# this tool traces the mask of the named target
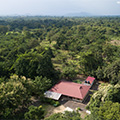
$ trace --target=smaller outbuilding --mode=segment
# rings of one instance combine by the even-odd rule
[[[94,85],[95,79],[96,78],[88,76],[86,80],[84,81],[84,85],[88,85],[92,87],[93,83]]]

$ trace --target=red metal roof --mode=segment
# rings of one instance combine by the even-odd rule
[[[80,100],[84,99],[84,98],[88,92],[90,88],[90,86],[88,86],[81,84],[71,82],[67,81],[61,81],[58,83],[53,87],[48,91],[50,91],[62,94],[67,96],[82,99]]]
[[[86,80],[87,81],[91,82],[89,83],[92,84],[92,82],[96,79],[93,77],[88,76]]]

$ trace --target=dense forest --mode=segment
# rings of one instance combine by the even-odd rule
[[[28,120],[35,120],[43,119],[46,111],[42,106],[36,107],[31,105],[32,97],[39,98],[41,103],[45,102],[44,93],[47,90],[61,79],[64,78],[68,80],[73,80],[77,75],[94,76],[98,80],[104,81],[106,84],[100,86],[99,90],[94,93],[87,107],[92,113],[84,119],[89,120],[120,120],[120,17],[83,17],[79,18],[49,17],[36,16],[32,17],[18,17],[0,17],[0,119],[5,120],[10,119],[15,120],[19,120],[23,119]],[[44,118],[47,120],[71,120],[82,120],[79,113],[71,113],[67,112],[63,115],[62,113],[53,115],[48,118]],[[71,118],[69,119],[70,114]]]

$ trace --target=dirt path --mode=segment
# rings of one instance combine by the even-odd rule
[[[81,108],[82,111],[86,111],[85,107],[87,106],[85,104],[73,101],[67,101],[64,105],[64,107],[69,107],[73,109],[73,110],[77,110],[75,109],[79,107],[80,108]]]
[[[63,112],[65,110],[65,106],[61,105],[58,107],[56,107],[53,111],[53,113]]]
[[[47,117],[53,114],[54,113],[64,112],[65,108],[68,107],[74,110],[75,112],[76,108],[79,108],[77,107],[81,108],[81,111],[79,111],[81,115],[81,118],[85,118],[86,114],[87,115],[85,107],[87,106],[84,104],[73,101],[67,101],[66,103],[57,107],[53,107],[51,106],[50,108],[46,108],[48,109],[47,113],[45,117]]]

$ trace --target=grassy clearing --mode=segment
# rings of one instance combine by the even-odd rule
[[[120,44],[120,37],[119,40],[112,40],[110,43],[113,45],[119,46]]]

